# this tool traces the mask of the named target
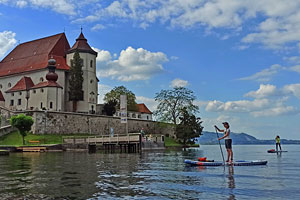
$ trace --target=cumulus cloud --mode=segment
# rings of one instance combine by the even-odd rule
[[[98,61],[98,69],[97,74],[101,77],[108,77],[112,79],[116,79],[122,81],[148,80],[153,76],[157,74],[162,73],[164,70],[162,63],[169,61],[167,57],[164,53],[160,52],[151,52],[142,48],[135,49],[129,46],[127,49],[121,51],[120,56],[116,58],[112,56],[110,52],[94,48],[93,49],[98,52],[97,63]]]
[[[290,84],[283,87],[283,91],[287,92],[285,93],[290,93],[292,94],[299,99],[300,99],[300,85],[299,83],[297,84]]]
[[[76,13],[76,5],[74,1],[70,0],[9,0],[11,1],[4,0],[0,0],[0,4],[2,4],[19,7],[19,8],[23,8],[27,6],[29,6],[39,8],[43,8],[50,9],[58,13],[70,15],[75,15]]]
[[[196,0],[185,1],[179,0],[166,0],[162,1],[156,0],[136,0],[132,1],[126,0],[116,0],[107,5],[100,2],[99,10],[88,12],[87,15],[73,21],[78,22],[89,22],[102,21],[109,18],[120,19],[126,19],[131,20],[140,27],[145,29],[155,23],[160,23],[170,27],[191,28],[203,27],[207,30],[228,29],[242,34],[242,30],[247,30],[243,36],[242,42],[246,44],[255,43],[260,43],[267,47],[274,48],[278,48],[284,45],[294,42],[296,43],[300,41],[299,35],[300,33],[300,16],[298,11],[300,8],[300,0],[287,1],[277,0],[216,0],[212,1]],[[227,33],[219,38],[227,38]],[[247,25],[249,21],[251,21],[251,27],[248,27]],[[241,45],[241,47],[248,47],[248,45]]]
[[[292,67],[289,69],[298,73],[300,73],[300,65],[297,65]]]
[[[171,81],[171,87],[175,88],[176,87],[186,87],[188,85],[188,81],[177,78]]]
[[[0,32],[0,58],[2,58],[7,52],[9,50],[14,47],[15,43],[16,45],[16,40],[15,38],[16,34],[10,31],[3,31],[5,32]]]
[[[266,82],[271,80],[273,76],[277,74],[279,71],[287,69],[285,68],[287,67],[283,67],[277,64],[275,64],[270,67],[254,74],[250,76],[237,79],[240,80],[251,80],[261,82]]]
[[[100,24],[98,24],[94,25],[91,29],[92,31],[96,31],[105,29],[106,27],[104,25]]]
[[[98,99],[98,103],[102,104],[103,103],[104,103],[103,99],[104,99],[105,94],[111,91],[113,88],[112,86],[102,84],[98,84],[98,95],[99,93]]]
[[[267,97],[279,95],[281,93],[277,90],[276,86],[268,84],[267,85],[261,84],[259,89],[255,91],[251,91],[244,95],[244,96],[248,97],[259,98],[265,98]]]

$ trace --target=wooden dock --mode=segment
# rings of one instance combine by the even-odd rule
[[[102,146],[105,151],[114,153],[116,149],[119,149],[121,153],[122,152],[131,153],[140,152],[141,150],[141,136],[138,132],[134,134],[123,135],[109,136],[93,136],[82,138],[71,137],[63,138],[63,143],[66,144],[72,145],[74,146],[82,144],[86,144],[87,145],[90,152],[92,152],[96,151],[97,147],[98,146]]]
[[[7,150],[0,150],[0,156],[5,155],[9,155],[9,151]]]
[[[45,147],[17,147],[18,152],[19,151],[26,152],[45,152],[47,148]]]

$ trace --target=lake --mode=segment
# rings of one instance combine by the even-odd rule
[[[24,199],[28,200],[35,199],[43,199],[47,200],[58,199],[273,199],[300,199],[300,145],[282,145],[283,149],[289,151],[280,155],[267,153],[268,149],[275,148],[270,145],[233,145],[234,160],[250,160],[265,159],[269,163],[265,166],[204,167],[191,167],[184,164],[184,159],[194,159],[205,156],[209,159],[222,160],[219,145],[203,145],[199,148],[185,150],[168,150],[156,152],[144,152],[140,154],[106,154],[100,153],[92,154],[76,152],[20,153],[12,153],[8,156],[0,156],[0,199]]]

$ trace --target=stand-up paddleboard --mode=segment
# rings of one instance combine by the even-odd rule
[[[254,160],[250,161],[244,160],[238,160],[240,161],[235,161],[232,163],[227,163],[224,165],[229,166],[231,165],[236,166],[245,166],[262,165],[266,165],[267,163],[267,161],[265,160]],[[189,160],[185,160],[184,163],[189,164],[195,166],[222,166],[225,164],[222,162],[207,162],[197,161]]]
[[[287,152],[289,151],[281,151],[283,150],[276,151],[275,149],[271,149],[266,152],[271,153],[276,153]]]

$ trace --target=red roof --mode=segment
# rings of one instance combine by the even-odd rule
[[[76,42],[73,46],[68,52],[69,53],[75,52],[77,50],[80,52],[85,52],[90,53],[96,55],[97,55],[97,52],[92,49],[87,42],[87,40],[84,36],[82,32],[81,33],[77,39],[76,38]]]
[[[48,59],[52,56],[57,61],[56,69],[69,70],[70,67],[66,64],[65,54],[70,48],[69,44],[64,33],[60,33],[55,35],[23,43],[15,47],[0,63],[0,77],[19,73],[43,69],[47,67],[48,63]]]
[[[147,108],[147,106],[143,103],[141,104],[137,104],[138,108],[138,112],[142,113],[151,114],[153,113]]]
[[[34,86],[34,84],[30,77],[25,77],[25,76],[23,77],[10,89],[5,92],[10,92],[23,91],[28,90]]]
[[[5,101],[4,97],[1,90],[0,91],[0,101]]]
[[[62,86],[57,83],[53,81],[44,81],[46,82],[41,82],[31,88],[33,89],[47,87],[54,87],[63,88]]]

